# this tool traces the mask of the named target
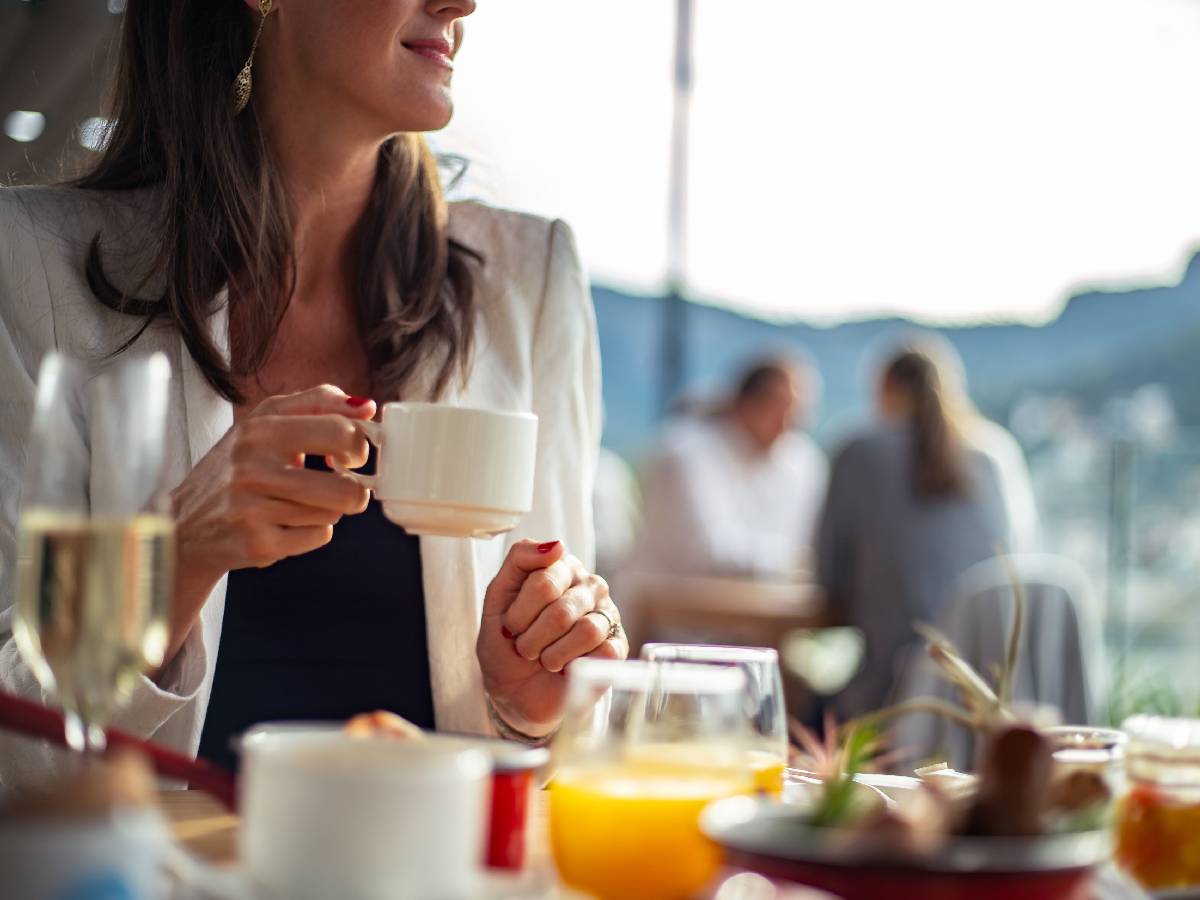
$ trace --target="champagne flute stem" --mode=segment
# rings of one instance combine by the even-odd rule
[[[68,745],[86,760],[98,759],[104,754],[107,743],[103,729],[74,711],[66,711],[65,718],[65,734]]]

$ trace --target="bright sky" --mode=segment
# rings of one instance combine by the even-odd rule
[[[702,298],[766,316],[831,321],[896,311],[930,321],[1048,318],[1077,286],[1175,279],[1200,233],[1200,0],[758,0],[697,0],[697,81],[693,112],[688,285]],[[456,71],[457,119],[437,143],[472,158],[471,193],[499,203],[571,221],[595,280],[639,291],[661,291],[666,269],[666,206],[674,1],[654,0],[479,0]]]

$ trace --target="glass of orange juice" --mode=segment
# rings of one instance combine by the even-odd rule
[[[643,646],[641,653],[642,659],[653,662],[676,662],[731,667],[742,670],[745,679],[742,701],[744,713],[750,724],[752,736],[746,755],[746,765],[753,774],[759,791],[777,797],[781,796],[789,746],[786,711],[781,673],[777,653],[774,649],[728,646],[651,643]]]
[[[579,659],[569,669],[567,712],[553,748],[557,771],[550,786],[550,834],[555,864],[566,885],[602,900],[666,900],[691,897],[713,879],[721,862],[720,851],[698,830],[700,811],[713,800],[754,791],[754,779],[743,763],[750,731],[742,710],[743,674],[737,668]]]

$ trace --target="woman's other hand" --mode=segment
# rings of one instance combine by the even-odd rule
[[[283,558],[303,554],[329,542],[333,526],[343,515],[361,512],[369,501],[369,492],[345,476],[304,468],[304,456],[316,453],[355,467],[366,463],[368,444],[349,418],[370,419],[376,412],[374,401],[352,398],[336,387],[326,385],[290,395],[268,397],[227,432],[172,493],[176,524],[177,555],[174,603],[170,619],[169,662],[179,650],[213,587],[227,572],[242,568],[267,566]]]
[[[486,690],[497,712],[511,727],[532,737],[546,735],[555,728],[562,717],[566,684],[564,668],[573,660],[583,656],[620,660],[628,655],[628,644],[605,580],[591,573],[557,541],[541,544],[526,540],[515,544],[486,592],[477,652]]]

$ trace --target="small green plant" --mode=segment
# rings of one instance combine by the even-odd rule
[[[1168,716],[1200,717],[1200,698],[1193,693],[1189,698],[1166,673],[1141,671],[1131,674],[1127,667],[1121,666],[1124,675],[1110,690],[1106,715],[1108,724],[1118,728],[1129,716],[1139,713]]]

